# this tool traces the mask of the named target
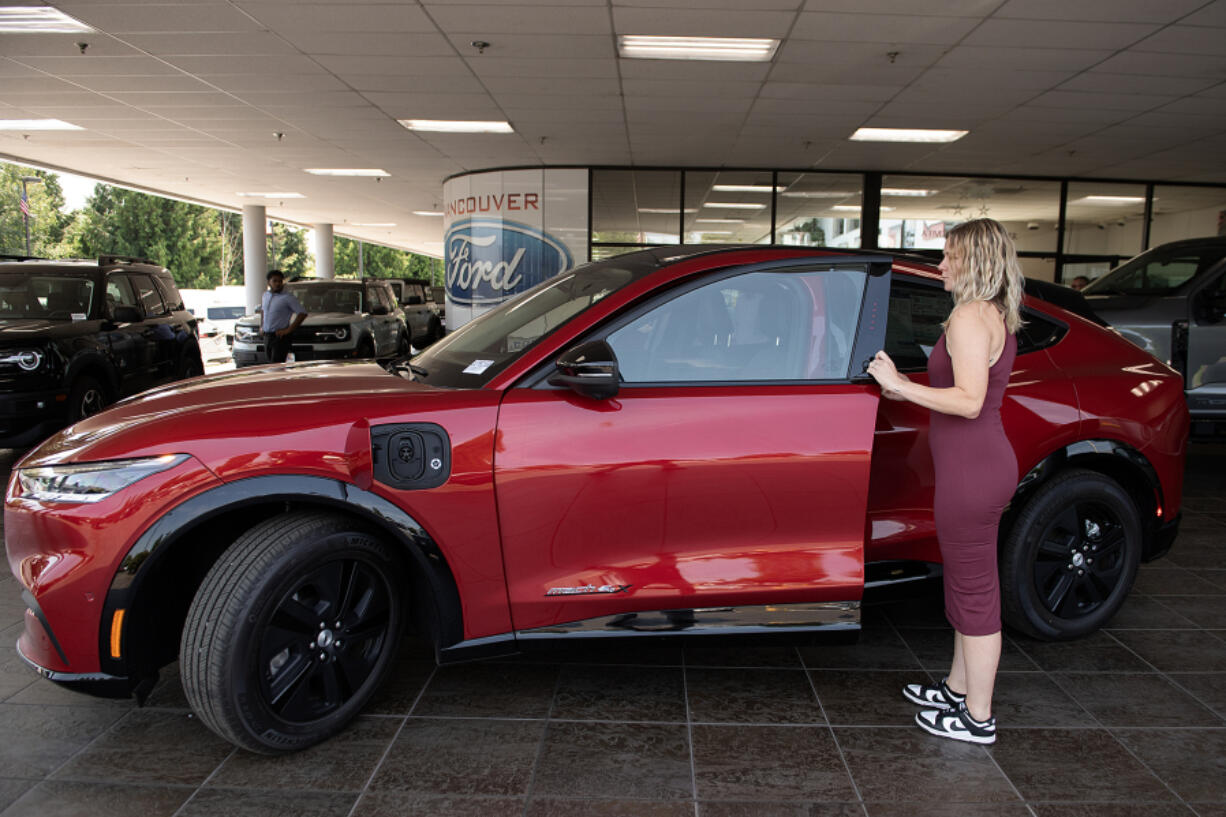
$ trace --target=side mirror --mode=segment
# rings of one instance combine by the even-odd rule
[[[118,305],[113,308],[113,318],[116,323],[135,323],[143,320],[143,316],[139,310],[135,307],[130,305]]]
[[[606,341],[600,340],[585,343],[566,350],[555,360],[556,372],[548,381],[551,385],[570,388],[577,393],[592,399],[601,400],[612,398],[618,393],[620,381],[619,369],[615,354]]]
[[[380,304],[373,306],[370,310],[370,315],[381,316],[389,314],[389,309],[385,306]]]

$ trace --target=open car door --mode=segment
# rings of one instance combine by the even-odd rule
[[[622,636],[637,631],[677,632],[857,629],[863,588],[865,513],[879,387],[862,370],[883,342],[889,290],[889,259],[783,261],[714,271],[663,292],[649,293],[581,343],[606,345],[620,372],[614,396],[598,399],[549,383],[553,370],[537,372],[506,393],[500,410],[495,481],[512,619],[518,639],[581,632]]]

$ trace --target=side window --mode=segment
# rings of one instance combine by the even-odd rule
[[[181,296],[173,281],[169,276],[165,277],[159,275],[154,278],[155,283],[167,308],[172,311],[180,311],[186,309]]]
[[[942,323],[948,316],[952,308],[952,297],[938,286],[926,286],[902,280],[896,276],[891,285],[885,342],[885,350],[901,371],[921,371],[926,368],[928,357],[943,331]]]
[[[607,339],[617,356],[623,380],[628,383],[735,381],[817,380],[846,379],[866,276],[863,270],[835,269],[809,272],[754,272],[727,278],[690,290],[652,309],[611,333]]]
[[[107,276],[106,289],[106,313],[113,318],[115,306],[127,306],[141,309],[136,298],[130,282],[126,275],[113,275]]]
[[[161,297],[149,276],[145,275],[130,275],[129,277],[135,291],[136,297],[145,316],[150,318],[159,317],[167,313]]]

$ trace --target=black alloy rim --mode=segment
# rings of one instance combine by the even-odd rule
[[[82,418],[97,414],[105,408],[105,398],[100,388],[87,388],[82,395],[79,410]]]
[[[374,673],[389,636],[392,621],[391,590],[383,573],[364,559],[335,559],[313,569],[285,594],[258,636],[258,666],[262,697],[272,712],[287,723],[306,724],[333,713],[359,692]]]
[[[1113,595],[1122,580],[1125,562],[1126,532],[1119,516],[1102,503],[1085,501],[1072,504],[1047,525],[1040,536],[1034,567],[1034,586],[1043,607],[1061,619],[1078,619],[1094,613]]]

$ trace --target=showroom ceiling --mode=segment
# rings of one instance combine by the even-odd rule
[[[902,0],[613,0],[390,2],[196,1],[120,2],[92,0],[55,6],[95,30],[89,33],[0,33],[0,119],[58,118],[82,131],[0,131],[0,158],[57,168],[229,208],[262,202],[271,216],[298,223],[333,222],[337,233],[440,255],[442,218],[412,212],[438,210],[444,177],[474,169],[543,164],[736,167],[1006,174],[1226,182],[1226,0],[931,0],[923,5]],[[782,44],[770,63],[622,59],[617,56],[617,36],[627,34],[781,38]],[[947,145],[855,143],[847,137],[860,126],[967,129],[969,136]],[[512,134],[421,133],[406,130],[397,119],[509,120]],[[380,168],[390,175],[381,179],[310,176],[304,168]],[[303,198],[250,198],[242,192],[294,192]]]

